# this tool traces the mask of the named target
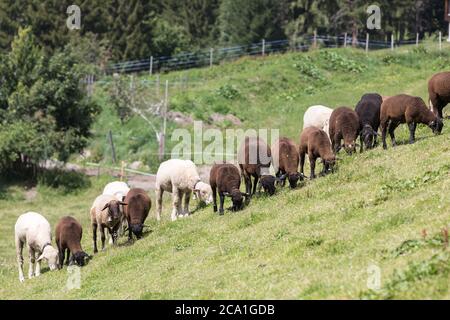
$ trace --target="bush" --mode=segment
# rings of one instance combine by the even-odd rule
[[[90,187],[91,185],[89,178],[85,175],[81,173],[73,171],[68,171],[60,169],[53,169],[51,170],[45,170],[41,171],[38,175],[38,184],[49,187],[55,189],[60,189],[64,193],[70,193],[74,192]]]

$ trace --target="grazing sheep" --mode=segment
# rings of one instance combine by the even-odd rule
[[[361,130],[360,122],[359,117],[357,113],[351,109],[347,107],[341,107],[334,110],[330,118],[329,135],[331,139],[333,151],[337,154],[343,146],[345,150],[349,155],[356,151],[356,140]],[[341,142],[342,138],[345,144],[341,145]]]
[[[94,253],[98,253],[97,246],[97,229],[99,228],[101,233],[102,249],[103,251],[105,248],[105,228],[107,229],[111,237],[113,245],[115,244],[118,236],[117,232],[120,225],[122,218],[122,214],[120,206],[126,206],[127,204],[121,201],[118,201],[116,197],[108,195],[99,195],[95,200],[91,208],[90,212],[91,222],[93,233]]]
[[[138,188],[134,188],[130,190],[125,198],[125,202],[127,205],[125,208],[125,213],[126,219],[128,223],[128,236],[129,240],[132,240],[132,233],[139,239],[141,238],[145,221],[149,213],[151,206],[151,201],[145,190]]]
[[[54,248],[52,246],[51,228],[49,222],[40,214],[33,212],[28,212],[19,217],[15,225],[15,242],[17,259],[19,271],[19,278],[20,282],[24,282],[23,267],[23,249],[25,242],[28,248],[30,264],[28,275],[30,279],[34,276],[40,276],[41,267],[40,263],[44,258],[47,262],[51,271],[58,269],[58,251]],[[35,270],[34,269],[35,261],[37,262]],[[36,253],[38,257],[36,261]]]
[[[67,216],[60,219],[55,229],[55,238],[59,253],[59,265],[61,269],[63,267],[66,254],[66,249],[67,251],[66,264],[69,265],[75,263],[79,266],[84,266],[87,261],[91,258],[88,254],[83,251],[81,246],[82,232],[82,226],[74,217]]]
[[[233,204],[232,211],[238,211],[242,209],[244,205],[243,200],[249,196],[249,195],[241,192],[240,189],[241,178],[239,170],[237,167],[231,164],[215,164],[212,168],[210,172],[210,183],[212,190],[213,199],[214,207],[214,212],[217,212],[217,190],[220,198],[220,205],[219,214],[223,215],[224,211],[223,206],[225,197],[227,196],[231,198]]]
[[[377,139],[378,135],[377,131],[379,127],[380,123],[380,116],[381,104],[383,103],[383,99],[381,95],[377,94],[365,94],[358,103],[355,110],[359,117],[362,130],[360,136],[360,152],[364,151],[363,150],[363,146],[365,145],[367,149],[373,149],[377,144]]]
[[[316,179],[315,170],[315,166],[317,158],[321,157],[323,165],[322,176],[332,172],[333,172],[336,161],[336,158],[333,152],[331,144],[326,134],[323,130],[314,127],[310,127],[303,130],[300,137],[299,151],[300,157],[300,172],[303,176],[304,174],[305,157],[307,153],[310,163],[310,171],[311,169],[310,179]]]
[[[273,145],[271,149],[272,159],[272,163],[276,173],[276,175],[281,181],[282,186],[286,185],[285,184],[286,178],[288,179],[291,189],[296,188],[298,182],[302,177],[298,171],[299,159],[299,155],[297,147],[293,141],[287,138],[283,137],[276,141]]]
[[[124,201],[125,198],[130,189],[130,188],[127,184],[127,183],[120,181],[113,181],[115,182],[108,183],[105,187],[102,194],[105,195],[109,195],[114,196],[116,197],[118,201]],[[125,222],[126,224],[125,215],[122,215],[123,219],[120,224],[118,231],[119,236],[123,235],[124,228]],[[121,207],[122,213],[124,212],[124,208]],[[110,240],[110,244],[112,240],[112,238],[111,237]]]
[[[434,75],[429,81],[428,86],[430,107],[437,116],[443,119],[443,110],[447,105],[450,101],[450,72],[443,72]]]
[[[315,127],[321,129],[325,131],[328,136],[329,132],[329,120],[333,111],[333,109],[320,105],[315,105],[317,106],[312,106],[308,108],[304,115],[304,120],[303,129],[310,127]]]
[[[383,148],[387,149],[386,137],[388,130],[390,135],[393,146],[396,146],[394,131],[401,123],[407,123],[410,131],[410,136],[409,143],[411,144],[415,142],[415,133],[417,124],[424,124],[429,126],[435,134],[440,134],[443,127],[443,123],[440,117],[428,109],[424,101],[419,97],[415,97],[403,94],[392,97],[381,105],[381,114],[380,119],[382,132]]]
[[[162,163],[159,168],[157,173],[156,182],[157,219],[157,221],[161,220],[162,200],[164,191],[172,193],[173,207],[171,218],[173,222],[179,217],[187,216],[190,214],[189,209],[190,197],[193,191],[199,199],[207,204],[212,203],[212,191],[209,185],[201,181],[199,174],[195,165],[191,160],[183,160],[173,159]],[[181,204],[184,196],[184,210],[183,212]]]
[[[264,188],[265,192],[272,196],[275,192],[275,183],[277,180],[274,176],[270,175],[271,155],[271,150],[262,139],[255,137],[245,137],[244,143],[241,144],[238,153],[238,161],[246,186],[246,194],[255,195],[258,182],[260,180],[259,184],[260,188]],[[252,188],[252,182],[251,177],[254,177],[253,191]]]

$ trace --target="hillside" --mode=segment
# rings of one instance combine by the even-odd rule
[[[68,178],[76,189],[53,189],[40,182],[35,199],[31,197],[22,184],[3,184],[0,190],[0,299],[7,299],[106,299],[233,299],[288,299],[429,298],[450,299],[450,255],[440,231],[449,225],[450,201],[446,193],[450,185],[450,122],[446,120],[443,135],[435,137],[428,128],[420,127],[417,133],[418,141],[413,145],[407,145],[407,130],[404,126],[397,130],[399,147],[384,152],[381,148],[351,157],[343,155],[336,174],[307,183],[296,191],[282,190],[274,197],[257,196],[244,211],[236,213],[227,212],[221,218],[213,213],[211,207],[199,210],[189,218],[172,223],[168,221],[170,208],[166,200],[164,210],[164,221],[159,224],[154,220],[154,204],[151,217],[147,222],[151,231],[140,241],[128,246],[122,237],[119,246],[98,254],[82,271],[82,289],[69,291],[64,287],[68,277],[67,270],[46,273],[21,285],[18,280],[13,237],[15,220],[19,214],[30,210],[42,212],[54,226],[60,216],[69,214],[78,218],[84,226],[83,247],[92,254],[92,243],[88,215],[90,204],[110,178],[104,176],[77,183],[75,177]],[[194,101],[193,114],[200,118],[211,111],[200,108],[224,106],[243,120],[243,127],[280,127],[281,134],[296,138],[300,132],[302,115],[307,106],[319,103],[332,106],[354,105],[363,93],[377,91],[386,96],[400,92],[416,94],[426,98],[426,80],[431,74],[448,66],[450,53],[426,52],[420,49],[394,53],[383,51],[371,53],[368,57],[360,51],[342,50],[273,56],[263,59],[246,59],[213,68],[189,71],[193,77],[208,77],[208,81],[185,92],[179,92],[172,96],[171,104],[176,110],[189,111],[183,107]],[[374,265],[380,267],[382,290],[378,292],[367,291],[368,271]],[[217,88],[232,86],[240,93],[231,99],[217,94]],[[132,129],[131,124],[117,130],[116,135]],[[105,111],[98,121],[109,121]],[[137,133],[144,127],[133,125]],[[27,273],[28,263],[25,252],[25,269]],[[124,146],[121,152],[125,155],[128,151]],[[330,71],[330,65],[340,66]],[[300,70],[309,76],[299,76]],[[97,137],[102,136],[97,125]],[[176,73],[165,76],[176,78]],[[329,58],[335,63],[326,64]]]

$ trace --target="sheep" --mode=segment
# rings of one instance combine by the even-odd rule
[[[55,238],[58,249],[59,261],[59,267],[63,268],[66,252],[67,249],[66,264],[69,265],[75,263],[79,266],[84,266],[87,261],[91,258],[88,254],[84,252],[81,246],[82,232],[82,227],[80,223],[74,218],[69,216],[65,216],[60,219],[55,229]]]
[[[132,188],[128,193],[124,201],[127,205],[125,208],[125,216],[128,223],[128,237],[130,242],[132,239],[132,233],[139,239],[142,237],[142,233],[145,221],[149,213],[151,206],[151,201],[145,190],[138,188]]]
[[[383,102],[383,97],[380,95],[375,93],[373,94],[367,94],[363,95],[361,99],[356,106],[355,110],[359,117],[360,121],[360,125],[362,129],[360,136],[360,152],[364,151],[363,150],[363,146],[366,145],[366,149],[370,149],[374,148],[377,144],[378,130],[380,123],[380,113],[381,105]]]
[[[112,244],[115,244],[118,236],[117,232],[120,225],[120,221],[122,220],[122,214],[120,206],[126,206],[127,204],[121,201],[118,201],[116,197],[108,195],[99,195],[94,201],[90,211],[91,224],[93,232],[94,253],[98,253],[97,244],[97,229],[99,228],[101,233],[102,251],[105,249],[105,227],[111,236]]]
[[[271,175],[270,176],[271,154],[271,150],[261,138],[257,137],[250,137],[246,136],[238,151],[238,161],[246,187],[246,194],[255,195],[258,182],[260,180],[259,185],[260,189],[263,188],[271,196],[275,194],[275,182],[280,180]],[[252,176],[254,178],[253,191],[252,188]]]
[[[303,129],[310,127],[316,127],[325,131],[328,136],[329,132],[329,120],[333,111],[333,109],[320,105],[315,105],[317,106],[312,106],[308,108],[304,115]]]
[[[27,212],[19,217],[15,225],[15,241],[16,251],[19,273],[19,281],[22,282],[25,280],[23,273],[23,248],[25,243],[27,244],[29,255],[30,264],[28,277],[31,279],[33,276],[40,277],[41,262],[44,258],[48,263],[50,270],[53,271],[58,268],[58,252],[52,245],[52,241],[51,228],[49,223],[41,214],[34,212]],[[38,255],[35,271],[34,268],[36,253]]]
[[[325,175],[333,171],[336,162],[336,158],[333,152],[331,144],[326,134],[323,130],[314,127],[310,127],[303,130],[300,136],[299,152],[300,158],[300,174],[304,176],[305,157],[307,153],[310,163],[310,171],[311,169],[310,178],[311,180],[316,178],[315,171],[315,166],[317,158],[321,157],[323,165],[323,170],[321,174]]]
[[[214,212],[217,212],[217,190],[220,198],[220,205],[219,214],[223,216],[224,212],[223,206],[225,197],[227,196],[231,198],[233,204],[232,211],[238,211],[243,208],[244,204],[243,200],[250,195],[240,191],[241,178],[239,170],[237,167],[231,164],[215,164],[210,171],[210,183],[213,194]]]
[[[118,201],[124,201],[125,198],[130,189],[130,188],[127,184],[127,183],[120,181],[116,181],[109,183],[105,186],[102,194],[105,195],[109,195],[114,196],[116,197]],[[126,216],[122,215],[123,219],[120,223],[120,225],[118,229],[118,235],[123,235],[124,227],[124,226],[126,222],[125,217]],[[124,210],[121,206],[121,208],[123,214]],[[110,240],[110,244],[112,240],[112,238],[111,237]]]
[[[275,142],[272,146],[271,150],[272,158],[272,163],[276,173],[276,175],[281,181],[283,187],[287,178],[292,189],[296,188],[298,181],[304,178],[298,173],[299,157],[298,149],[294,142],[288,138],[282,137]]]
[[[357,113],[351,109],[347,107],[341,107],[334,110],[330,118],[329,136],[331,139],[333,151],[337,154],[343,146],[345,150],[349,155],[356,151],[356,140],[360,133],[361,129],[359,117]],[[344,140],[344,144],[342,146],[341,143],[342,138]]]
[[[430,109],[438,116],[442,119],[443,117],[443,110],[447,105],[450,101],[450,72],[443,72],[434,75],[429,81],[428,85]]]
[[[192,161],[188,160],[172,159],[161,163],[157,173],[156,182],[157,219],[159,222],[161,218],[162,202],[163,193],[166,191],[172,193],[172,199],[173,207],[171,216],[171,220],[174,221],[179,217],[190,216],[189,207],[190,197],[193,191],[199,199],[209,205],[212,201],[212,191],[209,185],[201,181],[199,174],[195,165]],[[182,209],[181,205],[183,198],[184,195],[184,212]]]
[[[407,123],[409,128],[410,134],[409,144],[413,144],[415,141],[415,133],[417,124],[424,124],[429,126],[432,130],[434,134],[440,134],[443,127],[443,123],[440,117],[428,109],[424,101],[419,97],[415,97],[403,94],[389,98],[391,99],[384,101],[381,107],[380,123],[382,131],[383,148],[387,149],[386,137],[388,130],[390,135],[393,147],[396,147],[396,142],[394,132],[400,123]]]

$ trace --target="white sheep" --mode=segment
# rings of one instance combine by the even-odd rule
[[[40,214],[33,212],[27,212],[19,217],[15,225],[15,240],[17,260],[19,269],[19,278],[20,282],[24,282],[23,267],[23,249],[25,242],[28,247],[30,263],[29,270],[29,278],[40,276],[40,272],[41,268],[40,264],[42,259],[45,259],[48,263],[50,270],[56,270],[58,267],[58,252],[52,245],[51,227],[48,221]],[[37,262],[35,270],[34,269],[35,260]],[[36,253],[38,256],[37,261],[35,255]]]
[[[212,190],[209,184],[202,182],[199,175],[195,164],[189,160],[183,160],[174,159],[161,163],[157,173],[156,184],[157,220],[160,221],[161,217],[162,203],[162,199],[164,191],[172,193],[173,207],[171,218],[173,222],[179,217],[189,216],[189,204],[192,191],[196,194],[197,198],[209,205],[212,201]],[[182,210],[182,205],[181,205],[184,195],[184,210]]]
[[[308,108],[304,115],[304,120],[303,129],[310,127],[315,127],[320,129],[324,131],[329,135],[329,120],[333,111],[333,109],[320,105],[315,105],[317,106],[312,106]]]
[[[130,189],[130,188],[127,183],[120,181],[113,181],[115,182],[108,183],[105,187],[102,194],[116,197],[118,201],[123,201],[128,193]],[[123,219],[120,223],[119,229],[118,230],[118,234],[119,236],[123,235],[124,231],[124,226],[127,224],[124,213],[123,216],[122,214]],[[110,245],[112,242],[112,238],[110,238],[109,241]],[[123,214],[123,208],[121,208]]]

